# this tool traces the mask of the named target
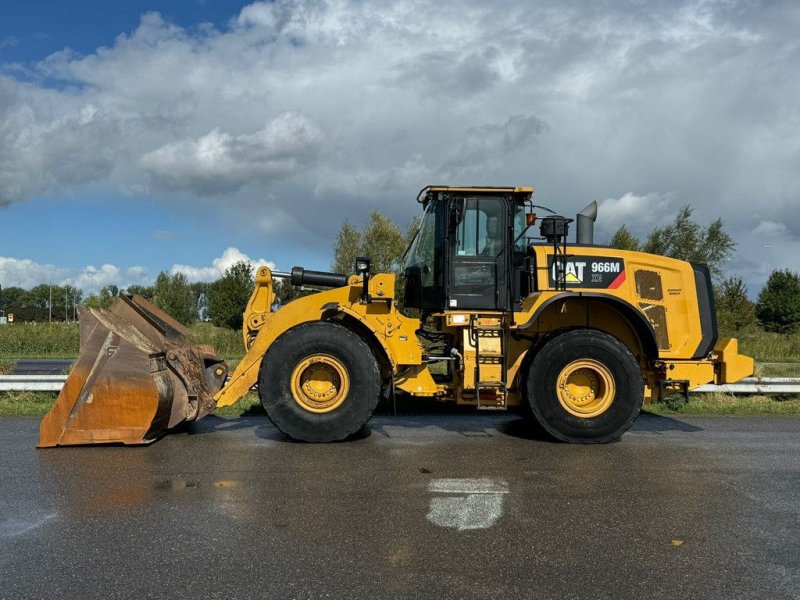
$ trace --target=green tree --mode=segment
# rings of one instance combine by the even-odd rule
[[[294,288],[288,279],[284,279],[278,280],[273,280],[274,286],[274,290],[276,297],[276,301],[278,305],[282,306],[295,299],[296,296]]]
[[[389,218],[382,215],[375,210],[370,216],[370,220],[362,233],[362,256],[371,258],[371,272],[376,273],[398,273],[402,267],[401,261],[407,246],[406,237],[398,226]]]
[[[336,273],[352,274],[355,260],[362,248],[362,235],[360,231],[351,225],[346,218],[337,236],[334,246],[334,256],[331,265],[331,270]]]
[[[39,284],[39,285],[32,287],[25,296],[23,302],[23,306],[33,308],[42,308],[46,309],[50,306],[51,292],[54,300],[58,299],[57,285],[55,290],[52,290],[54,286],[47,284]]]
[[[162,271],[157,277],[154,288],[154,304],[182,323],[189,324],[197,320],[197,312],[191,288],[187,279],[183,273],[177,273],[170,275]]]
[[[330,268],[335,272],[352,274],[356,256],[363,256],[371,259],[371,273],[394,272],[399,272],[402,258],[409,241],[395,222],[376,211],[372,211],[368,222],[362,230],[355,228],[346,220],[339,232],[334,247],[334,256]]]
[[[60,287],[60,291],[64,293],[64,300],[65,304],[63,312],[59,312],[59,315],[65,316],[68,321],[77,319],[77,306],[81,304],[83,300],[83,291],[74,286],[68,284]]]
[[[755,308],[755,314],[761,326],[768,331],[783,333],[792,333],[800,330],[800,274],[788,270],[776,270],[771,273],[765,286],[759,294]]]
[[[7,287],[2,287],[2,291],[0,293],[0,308],[7,310],[23,306],[27,291],[20,287],[14,286]]]
[[[374,210],[368,222],[362,230],[355,228],[346,219],[339,232],[334,247],[334,257],[330,268],[335,272],[353,274],[355,258],[359,256],[371,258],[371,273],[394,273],[399,276],[396,278],[395,297],[402,306],[403,289],[402,264],[406,249],[419,228],[420,219],[416,218],[412,220],[405,234],[394,221]]]
[[[84,303],[86,307],[97,309],[105,309],[109,308],[116,298],[120,290],[115,286],[111,285],[103,287],[97,294],[93,294],[88,297]]]
[[[126,287],[125,293],[129,295],[139,295],[149,301],[153,301],[155,294],[155,288],[152,286],[146,286],[134,284]]]
[[[282,279],[280,280],[275,280],[275,286],[274,291],[276,295],[276,302],[280,307],[298,298],[315,293],[316,290],[310,288],[298,287],[293,286],[289,279]]]
[[[333,247],[333,261],[330,268],[337,273],[353,273],[353,267],[357,256],[367,256],[371,261],[371,272],[376,273],[394,273],[399,272],[402,258],[408,244],[408,240],[395,222],[374,210],[369,217],[369,222],[360,231],[345,220],[336,238],[336,242]]]
[[[733,254],[736,244],[732,237],[726,232],[721,218],[714,221],[705,229],[694,220],[692,208],[687,204],[681,209],[673,222],[652,232],[643,246],[642,250],[649,253],[658,254],[688,261],[707,264],[715,279],[719,279],[723,272],[725,263]]]
[[[755,304],[748,298],[747,288],[741,277],[735,276],[724,280],[714,289],[717,311],[717,318],[720,329],[726,332],[736,332],[756,323],[755,310]]]
[[[210,318],[215,325],[235,329],[241,329],[243,324],[243,314],[254,286],[253,269],[251,264],[246,261],[239,261],[230,267],[221,278],[213,282],[210,286],[208,296],[208,309]]]
[[[120,291],[119,287],[115,285],[111,284],[104,287],[101,291],[101,293],[104,293],[113,298],[115,298],[119,295]]]
[[[640,250],[641,243],[624,224],[617,229],[608,245],[611,247],[623,250],[636,251]]]

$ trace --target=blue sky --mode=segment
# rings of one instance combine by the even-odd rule
[[[239,228],[211,216],[188,215],[151,197],[132,197],[104,189],[102,193],[87,191],[62,195],[52,193],[7,206],[0,214],[3,224],[0,256],[23,257],[44,265],[58,266],[53,281],[79,277],[88,264],[97,267],[107,263],[126,266],[145,265],[151,276],[174,265],[208,265],[228,247],[233,246],[254,259],[270,245],[258,232]],[[92,55],[99,48],[113,46],[117,35],[134,31],[145,13],[156,11],[171,22],[190,29],[208,23],[224,27],[247,2],[194,1],[126,1],[109,8],[107,1],[82,2],[38,1],[11,3],[3,7],[3,17],[0,21],[0,61],[14,74],[14,64],[33,65],[67,48],[83,55]],[[327,252],[318,248],[316,252],[301,250],[296,258],[319,266],[328,260]],[[85,281],[87,287],[95,287],[92,277]],[[46,84],[58,88],[61,82],[51,81]],[[286,255],[282,260],[292,262],[296,257]]]
[[[235,16],[246,2],[239,2],[207,0],[148,1],[128,0],[111,4],[100,0],[68,2],[57,0],[29,0],[25,2],[5,2],[2,9],[3,17],[0,21],[0,54],[4,62],[38,61],[67,47],[84,54],[92,53],[99,47],[113,45],[115,39],[120,33],[133,31],[138,25],[142,14],[153,11],[159,12],[173,22],[189,28],[206,21],[220,26]]]
[[[272,2],[153,2],[148,3],[54,2],[6,3],[0,31],[0,285],[71,282],[90,291],[106,284],[149,283],[162,270],[184,273],[193,280],[213,279],[241,257],[288,267],[327,268],[335,235],[346,217],[359,225],[376,209],[404,225],[417,213],[416,192],[427,183],[535,186],[537,201],[569,215],[596,199],[600,204],[597,232],[602,242],[623,222],[640,237],[671,220],[682,205],[691,204],[702,224],[721,216],[739,245],[727,273],[742,276],[755,295],[773,268],[796,268],[800,247],[800,42],[800,7],[793,1],[673,0],[554,3],[523,0],[371,3],[357,0],[276,0]]]

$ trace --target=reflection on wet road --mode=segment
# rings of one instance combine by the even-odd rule
[[[104,447],[34,450],[38,422],[26,419],[0,419],[0,598],[36,597],[369,598],[521,598],[733,598],[798,598],[800,578],[800,419],[686,418],[679,420],[646,415],[620,443],[597,447],[568,446],[534,438],[514,415],[422,415],[375,418],[363,438],[343,444],[307,445],[287,441],[262,417],[231,419],[210,417],[147,448]]]

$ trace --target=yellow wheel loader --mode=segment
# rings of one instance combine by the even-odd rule
[[[407,316],[398,307],[394,274],[371,273],[369,259],[357,259],[353,275],[311,271],[298,267],[285,274],[258,267],[255,286],[244,313],[243,338],[246,354],[232,374],[209,347],[187,345],[184,327],[141,297],[120,296],[110,310],[82,309],[80,319],[82,352],[52,410],[41,423],[39,446],[105,443],[147,444],[182,422],[199,419],[219,407],[233,404],[256,385],[267,416],[280,431],[297,440],[325,443],[349,438],[367,423],[380,399],[403,394],[453,401],[485,411],[519,407],[556,440],[577,443],[605,443],[620,437],[636,419],[644,400],[710,383],[730,383],[753,373],[753,359],[739,354],[736,339],[718,339],[710,274],[704,265],[592,244],[595,202],[578,214],[576,242],[567,243],[571,220],[532,204],[532,188],[428,186],[417,197],[424,210],[420,229],[405,257],[403,310],[420,316]],[[293,284],[326,288],[275,309],[274,280],[288,277]]]

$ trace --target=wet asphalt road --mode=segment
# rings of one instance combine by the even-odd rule
[[[75,360],[69,359],[16,359],[14,366],[13,374],[50,374],[57,375],[67,373]]]
[[[597,447],[567,446],[529,437],[517,416],[420,414],[375,417],[368,436],[350,443],[308,446],[286,441],[263,417],[228,419],[212,417],[144,448],[105,447],[35,450],[37,420],[0,419],[0,598],[705,598],[800,598],[800,418],[668,418],[644,415],[620,443]]]

